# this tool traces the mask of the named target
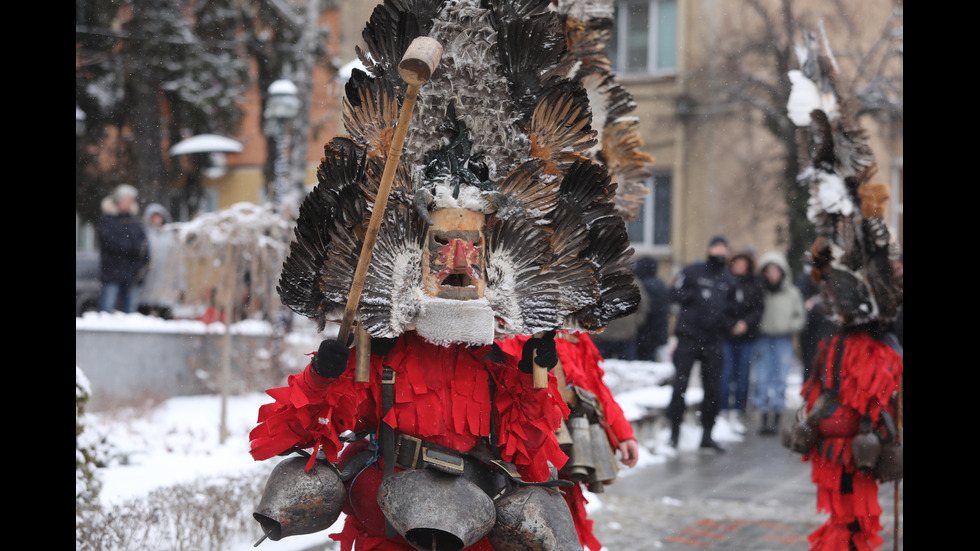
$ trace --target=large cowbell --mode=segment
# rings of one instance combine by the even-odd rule
[[[345,502],[345,492],[343,483],[339,475],[329,464],[318,461],[308,470],[304,469],[309,459],[298,455],[281,461],[271,473],[257,509],[252,516],[261,524],[264,535],[256,545],[266,538],[277,541],[284,537],[314,533],[329,528],[339,517]]]
[[[496,518],[493,500],[475,484],[464,477],[420,469],[402,471],[387,478],[382,482],[378,492],[378,503],[390,525],[416,549],[428,551],[459,551],[474,544],[486,535],[494,525]]]

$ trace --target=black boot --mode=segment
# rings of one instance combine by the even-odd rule
[[[721,445],[716,442],[709,436],[703,437],[700,445],[700,449],[706,451],[710,451],[712,450],[717,453],[725,453],[726,451]]]
[[[717,453],[724,453],[726,450],[711,438],[711,431],[712,427],[704,427],[702,439],[700,446],[701,451],[713,451]]]
[[[771,417],[768,413],[763,415],[763,424],[759,434],[769,436],[774,435],[778,433],[779,414],[773,413]]]
[[[670,446],[675,449],[677,449],[679,441],[680,424],[673,423],[671,427]]]

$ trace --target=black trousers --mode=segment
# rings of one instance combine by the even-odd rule
[[[700,361],[700,373],[704,396],[701,406],[701,423],[705,434],[710,435],[719,410],[719,400],[721,373],[723,365],[721,339],[705,340],[679,337],[677,346],[673,354],[673,361],[675,372],[672,397],[666,413],[673,426],[679,427],[682,422],[686,407],[685,397],[692,369],[695,361]]]

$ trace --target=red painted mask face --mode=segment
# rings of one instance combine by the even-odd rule
[[[482,298],[485,290],[484,267],[484,239],[480,229],[483,223],[483,215],[464,209],[442,209],[433,213],[434,225],[429,229],[427,239],[427,260],[423,266],[423,279],[427,293],[433,297],[460,300],[472,300]]]

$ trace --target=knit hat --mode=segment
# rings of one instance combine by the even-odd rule
[[[711,238],[708,244],[709,249],[715,245],[721,243],[728,247],[729,245],[728,241],[725,237],[720,235],[716,235]]]
[[[121,184],[115,188],[112,195],[114,200],[117,201],[121,200],[124,198],[131,198],[135,199],[138,195],[138,192],[135,187],[127,184]]]

